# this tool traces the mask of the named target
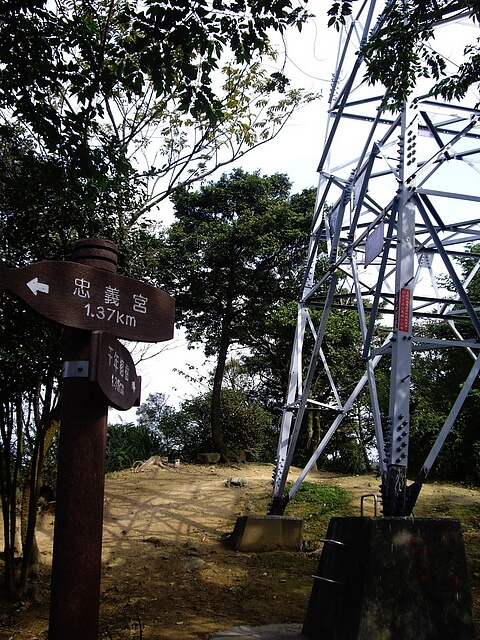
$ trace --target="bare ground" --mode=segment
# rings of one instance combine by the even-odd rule
[[[303,621],[318,559],[314,552],[239,553],[230,549],[224,542],[232,530],[237,516],[250,513],[265,514],[270,493],[271,465],[248,464],[236,467],[184,465],[177,469],[152,467],[142,472],[126,471],[108,475],[106,479],[102,581],[100,618],[101,638],[151,640],[206,640],[216,631],[243,624],[256,625]],[[41,514],[38,525],[38,541],[42,556],[42,573],[34,603],[14,606],[0,599],[0,639],[43,639],[47,637],[48,621],[48,594],[52,549],[53,514],[47,511]],[[480,562],[478,547],[480,532],[480,490],[459,486],[428,484],[422,491],[418,514],[432,517],[457,517],[458,510],[478,507],[478,515],[462,522],[469,559],[470,574],[477,621],[480,616]],[[356,510],[361,495],[378,491],[378,481],[373,476],[341,477],[312,471],[308,480],[342,486],[352,492]],[[226,479],[238,476],[247,479],[247,487],[227,486]],[[365,509],[373,509],[370,501]],[[297,470],[292,470],[292,480]]]

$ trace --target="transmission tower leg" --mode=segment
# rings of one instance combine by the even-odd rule
[[[409,513],[407,494],[406,472],[408,463],[408,450],[410,419],[410,402],[412,339],[412,320],[415,248],[415,207],[412,197],[416,164],[415,159],[411,152],[411,140],[416,140],[418,126],[416,109],[405,104],[402,114],[399,148],[399,176],[397,234],[395,286],[395,305],[394,326],[392,340],[392,359],[390,383],[390,396],[388,424],[388,437],[386,441],[386,471],[382,479],[383,513],[387,516],[403,516]]]

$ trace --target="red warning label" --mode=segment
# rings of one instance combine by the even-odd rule
[[[410,289],[406,288],[401,288],[397,297],[397,327],[400,332],[410,332],[411,328],[411,301],[412,293]]]

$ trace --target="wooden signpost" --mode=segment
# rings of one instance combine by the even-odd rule
[[[8,269],[0,260],[0,291],[5,289],[13,293],[42,316],[68,327],[93,331],[101,330],[127,340],[154,342],[169,340],[173,337],[174,313],[174,300],[167,293],[148,284],[97,268],[73,262],[47,261],[33,264],[17,269]]]
[[[99,331],[92,334],[91,345],[91,355],[89,371],[89,380],[96,382],[111,406],[120,410],[125,410],[140,404],[140,394],[141,378],[137,376],[135,366],[132,358],[125,346],[109,333]]]
[[[140,403],[140,380],[129,352],[117,338],[155,343],[173,338],[174,318],[174,299],[154,286],[116,274],[117,246],[108,241],[94,238],[80,240],[75,245],[72,262],[46,261],[11,270],[0,260],[0,293],[4,290],[11,292],[41,315],[66,327],[62,377],[61,420],[58,459],[57,490],[51,590],[49,640],[97,640],[99,632],[100,583],[107,415],[109,405],[124,411]]]

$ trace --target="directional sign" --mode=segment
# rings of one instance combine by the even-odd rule
[[[173,337],[174,321],[174,299],[164,291],[137,280],[75,262],[51,261],[40,262],[16,269],[10,269],[0,260],[0,293],[4,290],[10,291],[43,316],[68,327],[93,331],[107,331],[117,337],[133,341],[156,342],[169,340]]]
[[[141,378],[137,375],[134,362],[127,348],[112,335],[105,332],[92,332],[91,347],[91,355],[89,371],[89,379],[97,383],[108,400],[110,405],[120,410],[127,410],[134,406],[139,406],[140,402]]]

